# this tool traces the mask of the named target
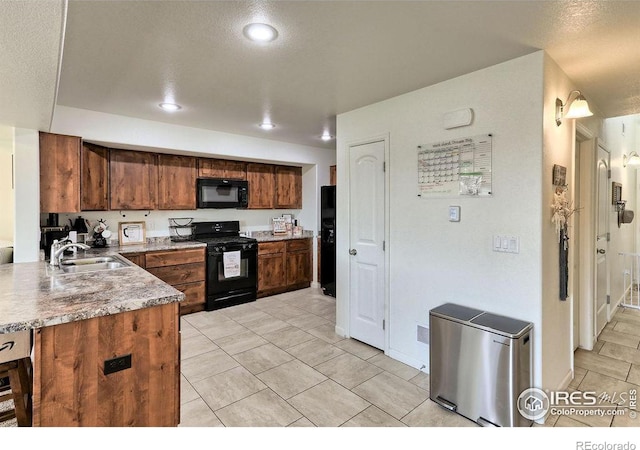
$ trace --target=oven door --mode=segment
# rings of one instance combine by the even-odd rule
[[[257,291],[257,244],[245,244],[236,246],[222,246],[213,248],[208,250],[207,273],[207,292],[208,296],[214,296],[218,297],[231,294],[237,291]]]

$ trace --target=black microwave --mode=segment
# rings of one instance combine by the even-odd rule
[[[206,178],[197,178],[197,208],[247,208],[248,204],[248,182],[244,180],[234,180]]]

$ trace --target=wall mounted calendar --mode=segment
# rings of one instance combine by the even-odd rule
[[[425,198],[469,196],[486,197],[492,195],[492,134],[448,140],[419,146],[417,150],[418,162],[418,196]]]

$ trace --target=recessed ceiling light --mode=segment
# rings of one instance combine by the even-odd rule
[[[259,125],[263,130],[270,130],[276,127],[275,126],[273,123],[269,122],[264,122]]]
[[[328,141],[334,138],[333,137],[333,136],[328,133],[329,132],[324,132],[321,137],[322,140],[324,141]]]
[[[166,111],[172,112],[180,110],[182,107],[179,105],[171,103],[161,103],[160,102],[159,107]]]
[[[264,43],[273,41],[278,37],[278,33],[276,29],[270,25],[262,23],[253,23],[246,25],[243,29],[243,34],[251,41]]]

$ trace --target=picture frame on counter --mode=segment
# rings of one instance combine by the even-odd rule
[[[129,245],[144,244],[146,241],[146,222],[142,221],[138,221],[136,222],[119,222],[118,227],[119,245]]]
[[[287,235],[287,224],[284,218],[282,217],[277,217],[272,219],[273,228],[273,232],[274,236],[280,236]]]

